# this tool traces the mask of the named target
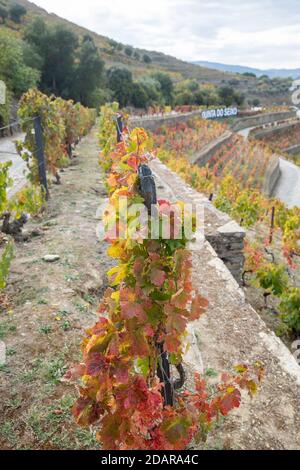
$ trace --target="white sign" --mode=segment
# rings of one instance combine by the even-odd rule
[[[6,102],[6,87],[5,83],[1,80],[0,81],[0,105],[4,105]]]
[[[209,109],[202,112],[202,118],[205,119],[213,119],[230,117],[235,116],[238,114],[238,110],[235,106],[235,108],[229,107],[230,108],[224,107],[226,108]]]

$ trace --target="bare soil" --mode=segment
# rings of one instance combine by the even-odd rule
[[[51,187],[51,198],[40,219],[30,221],[26,228],[29,233],[34,231],[37,236],[24,243],[17,243],[7,291],[10,306],[0,313],[0,340],[5,342],[7,350],[7,364],[0,369],[0,449],[96,449],[97,445],[93,432],[80,429],[74,424],[70,410],[76,396],[76,389],[60,382],[69,365],[80,358],[80,344],[85,329],[94,323],[98,304],[106,283],[105,274],[110,262],[107,257],[105,245],[97,239],[96,228],[98,221],[96,217],[97,208],[106,195],[98,161],[97,131],[93,130],[79,145],[76,150],[77,155],[72,164],[62,174],[62,185]],[[59,255],[59,260],[53,263],[43,262],[43,256],[50,255]]]

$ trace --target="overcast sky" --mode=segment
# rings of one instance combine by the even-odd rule
[[[142,48],[164,52],[185,60],[203,60],[265,68],[300,68],[300,0],[151,0],[33,0],[36,4],[67,19],[101,34],[127,44]]]

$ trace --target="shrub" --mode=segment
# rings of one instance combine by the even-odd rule
[[[146,64],[150,64],[152,61],[152,60],[149,55],[145,54],[143,56],[143,60]]]
[[[10,17],[12,20],[13,21],[17,23],[20,23],[23,16],[25,16],[27,12],[26,8],[19,4],[14,4],[9,10]]]

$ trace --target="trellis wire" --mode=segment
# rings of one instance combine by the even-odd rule
[[[0,128],[0,131],[7,129],[9,129],[18,125],[21,125],[27,122],[32,121],[32,122],[36,120],[38,118],[36,117],[32,118],[28,118],[23,120],[19,120],[4,126]]]

